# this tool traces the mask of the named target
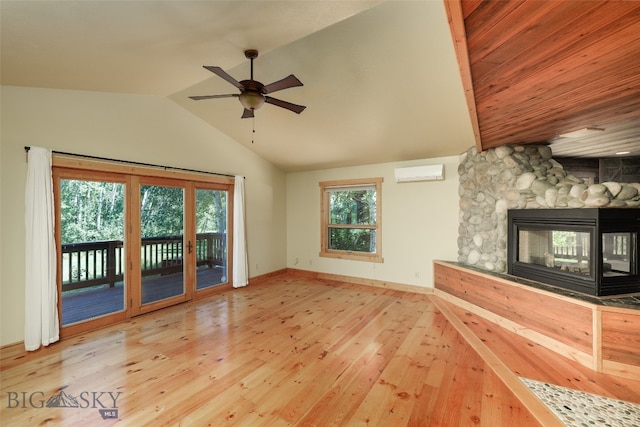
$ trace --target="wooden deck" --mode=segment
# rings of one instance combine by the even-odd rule
[[[102,286],[90,288],[68,293],[63,293],[62,302],[62,325],[68,325],[96,317],[117,312],[124,310],[123,282],[118,282],[114,287]],[[142,288],[142,304],[160,300],[183,293],[182,284],[182,275],[178,273],[150,278],[145,278]],[[201,289],[210,284],[220,284],[224,275],[224,268],[198,268],[197,273],[197,289]]]
[[[640,382],[597,373],[433,296],[324,280],[283,276],[148,314],[96,331],[71,338],[26,355],[20,345],[2,349],[1,357],[2,425],[120,425],[359,426],[560,426],[560,422],[516,380],[520,375],[640,404]],[[52,397],[76,398],[77,407],[37,407]]]

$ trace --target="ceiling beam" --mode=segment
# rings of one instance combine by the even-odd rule
[[[471,121],[476,147],[479,152],[483,151],[479,124],[475,97],[468,52],[464,18],[461,5],[460,0],[444,0],[445,7],[448,21],[451,32],[460,73],[464,92]]]

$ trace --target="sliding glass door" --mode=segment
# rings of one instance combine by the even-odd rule
[[[232,227],[232,180],[198,176],[202,181],[190,180],[190,174],[179,178],[143,175],[136,170],[127,169],[120,172],[104,172],[54,166],[54,194],[56,202],[56,225],[58,245],[58,280],[62,333],[73,334],[196,298],[203,297],[229,283],[229,249],[231,238],[227,233]]]
[[[59,180],[58,194],[59,204],[61,249],[59,256],[59,266],[62,326],[68,325],[124,311],[125,307],[124,277],[125,183],[114,181],[113,177],[105,176],[103,181],[95,174],[92,180],[76,178],[71,175],[67,178]]]
[[[227,251],[228,243],[227,239],[228,215],[228,191],[224,189],[204,188],[197,188],[195,197],[196,205],[196,248],[196,290],[198,291],[210,288],[227,282],[228,272],[228,256]]]
[[[183,187],[178,187],[155,185],[140,185],[140,214],[141,300],[142,305],[154,303],[158,301],[185,295],[184,276],[185,249],[184,240],[184,213],[185,191]]]

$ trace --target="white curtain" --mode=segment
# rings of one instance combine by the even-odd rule
[[[233,233],[233,287],[242,287],[247,285],[249,277],[246,237],[245,224],[245,199],[244,182],[245,178],[241,176],[235,176],[234,194]]]
[[[25,203],[26,251],[25,292],[25,333],[24,344],[27,351],[37,350],[41,345],[46,346],[59,340],[59,327],[57,301],[58,297],[56,282],[56,250],[54,230],[54,215],[53,186],[51,162],[51,150],[39,147],[31,147],[28,153],[28,164]]]

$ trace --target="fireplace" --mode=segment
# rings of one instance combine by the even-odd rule
[[[596,296],[607,296],[640,292],[639,256],[640,252],[640,209],[590,208],[573,209],[525,209],[508,211],[508,273],[517,276]]]

